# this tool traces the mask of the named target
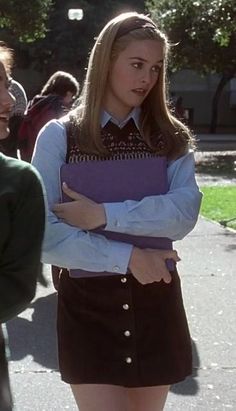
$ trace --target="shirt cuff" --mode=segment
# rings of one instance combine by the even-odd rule
[[[123,220],[122,222],[122,217],[120,216],[125,214],[121,212],[123,207],[124,207],[124,203],[103,203],[104,209],[105,209],[106,219],[106,223],[105,230],[108,231],[116,232],[120,232],[120,227],[124,227],[125,225]]]
[[[133,245],[125,243],[112,242],[110,246],[109,253],[108,262],[106,271],[116,274],[126,274],[128,270],[128,267],[131,255],[133,249]]]

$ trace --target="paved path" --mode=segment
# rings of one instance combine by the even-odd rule
[[[176,242],[175,246],[182,258],[179,268],[183,286],[183,294],[192,336],[194,359],[194,375],[183,383],[173,386],[169,395],[165,411],[219,411],[236,410],[236,278],[236,233],[204,219],[200,219],[194,231],[181,242]],[[16,403],[16,411],[77,411],[69,387],[60,381],[57,364],[55,329],[56,307],[56,295],[51,285],[46,289],[39,286],[36,298],[28,309],[17,318],[8,323],[8,328],[12,357],[10,368],[11,379]]]

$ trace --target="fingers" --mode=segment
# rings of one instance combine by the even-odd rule
[[[163,281],[167,284],[171,283],[172,279],[170,272],[166,269],[163,274],[162,277]]]
[[[173,259],[176,263],[182,260],[180,258],[178,255],[178,254],[176,250],[166,250],[166,254],[165,259]]]
[[[64,209],[63,204],[54,204],[51,208],[51,212],[52,210],[55,214],[59,215],[63,213],[64,211]]]
[[[181,259],[178,254],[176,250],[156,249],[158,250],[150,249],[145,249],[148,251],[152,253],[156,254],[161,258],[164,260],[171,259],[173,259],[176,263],[180,261],[181,261]]]
[[[78,200],[84,198],[84,196],[83,196],[69,188],[65,182],[63,182],[62,185],[62,189],[65,194],[69,197],[75,200]]]

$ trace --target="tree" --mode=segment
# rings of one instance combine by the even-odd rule
[[[0,26],[8,28],[2,31],[1,37],[7,44],[15,50],[15,55],[16,67],[23,69],[27,69],[30,67],[42,73],[42,83],[55,71],[59,69],[71,72],[82,81],[85,75],[85,69],[87,65],[89,51],[94,43],[94,39],[107,21],[116,15],[121,12],[133,10],[143,13],[145,9],[144,0],[66,0],[49,0],[45,1],[41,0],[24,0],[26,4],[24,11],[18,9],[13,12],[13,4],[23,4],[22,0],[0,0]],[[33,22],[37,22],[37,13],[40,9],[39,4],[44,5],[45,18],[41,32],[41,39],[34,32]],[[84,13],[84,18],[80,21],[75,20],[71,21],[68,18],[68,8],[82,8]],[[30,14],[32,27],[30,35],[26,36],[24,29],[27,25]],[[17,20],[17,32],[21,42],[18,41],[18,37],[12,34]],[[6,25],[6,20],[3,20],[3,15],[10,15],[8,25]],[[36,90],[27,90],[27,83],[26,90],[29,95],[34,94]],[[36,2],[38,5],[37,11],[34,9]],[[46,9],[49,15],[46,21]],[[25,9],[29,9],[26,14]]]
[[[215,92],[212,103],[212,115],[210,129],[211,132],[215,132],[217,124],[218,104],[222,91],[225,86],[236,74],[236,35],[235,28],[236,4],[235,0],[194,0],[147,0],[146,6],[153,18],[162,29],[164,29],[173,43],[177,43],[175,47],[172,47],[172,68],[177,71],[186,68],[192,69],[202,74],[211,73],[217,73],[222,75]]]
[[[45,37],[46,31],[46,22],[48,18],[48,14],[51,9],[53,4],[53,0],[23,0],[25,1],[17,0],[0,0],[0,28],[3,28],[7,29],[16,37],[22,42],[31,42],[41,38]]]
[[[84,16],[81,21],[68,21],[68,9],[78,7],[78,0],[69,0],[65,2],[64,0],[55,0],[55,5],[54,10],[51,14],[48,24],[49,30],[44,40],[38,42],[39,54],[46,53],[51,57],[44,59],[42,55],[38,60],[39,64],[47,60],[51,67],[62,66],[65,68],[79,69],[81,78],[85,75],[84,68],[87,66],[88,54],[94,42],[94,39],[108,20],[121,12],[135,9],[140,12],[145,10],[144,0],[95,0],[79,0],[79,8],[82,8]]]

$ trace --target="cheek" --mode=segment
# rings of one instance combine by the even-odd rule
[[[156,74],[154,72],[151,80],[150,90],[151,89],[158,83],[159,79],[159,74]]]

